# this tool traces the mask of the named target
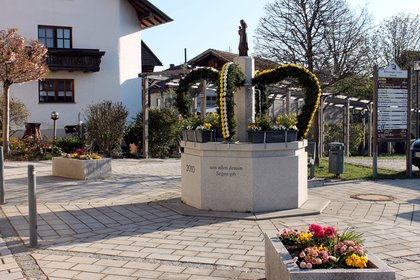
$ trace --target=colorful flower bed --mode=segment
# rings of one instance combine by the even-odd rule
[[[330,226],[324,227],[318,224],[311,224],[307,231],[300,231],[296,229],[285,229],[280,233],[276,235],[294,258],[293,260],[301,269],[334,268],[366,268],[368,261],[367,252],[362,245],[363,240],[361,235],[351,230],[347,230],[340,234],[335,228]]]
[[[88,149],[78,149],[74,152],[76,153],[67,154],[63,154],[64,159],[65,158],[68,158],[84,160],[91,160],[102,159],[102,157],[97,154],[87,150]]]

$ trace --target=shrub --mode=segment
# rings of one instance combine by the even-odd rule
[[[10,102],[10,125],[13,126],[23,126],[27,121],[27,119],[29,115],[27,108],[24,103],[17,99],[11,97]],[[3,97],[1,97],[0,100],[0,116],[4,115],[3,114]],[[2,116],[0,119],[0,128],[2,125]],[[10,134],[13,134],[12,130]]]
[[[80,149],[84,147],[84,142],[81,138],[77,137],[68,137],[64,138],[61,138],[57,141],[56,145],[61,148],[63,152],[67,153],[71,153],[78,149]]]
[[[12,137],[10,140],[10,153],[7,155],[9,159],[16,160],[39,160],[50,159],[54,156],[61,156],[62,152],[61,148],[55,145],[46,137],[42,140],[37,140],[32,138],[20,139]]]
[[[171,149],[177,144],[180,127],[180,123],[177,111],[170,108],[165,108],[161,109],[153,108],[149,110],[149,152],[152,157],[168,157],[171,153]],[[127,144],[133,143],[141,146],[143,131],[143,116],[141,112],[135,118],[133,123],[129,125],[125,135],[125,140]]]
[[[343,127],[342,123],[338,124],[329,124],[325,125],[324,132],[325,137],[324,144],[324,152],[329,150],[328,144],[332,142],[343,142],[344,144],[343,137]],[[350,123],[350,145],[349,149],[351,155],[359,155],[359,148],[363,141],[363,126],[359,123]]]
[[[92,148],[101,153],[109,155],[116,149],[120,147],[123,138],[126,120],[128,113],[125,107],[121,102],[114,103],[111,101],[104,101],[100,103],[88,106],[86,113],[87,116],[86,125],[88,133],[88,139],[91,144],[92,142]]]

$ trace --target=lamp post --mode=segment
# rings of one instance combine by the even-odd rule
[[[415,109],[416,115],[416,139],[419,139],[419,77],[420,65],[420,61],[414,61],[414,68],[416,75],[416,111]]]
[[[51,118],[53,121],[53,143],[57,142],[56,141],[56,122],[59,118],[59,113],[55,111],[54,110],[51,114]]]

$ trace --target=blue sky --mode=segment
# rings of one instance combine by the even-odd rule
[[[165,65],[156,69],[158,71],[168,68],[171,63],[180,64],[184,62],[184,48],[187,48],[187,56],[188,60],[210,48],[237,53],[239,39],[238,32],[239,20],[244,19],[248,26],[247,32],[248,36],[249,53],[253,53],[253,37],[259,20],[264,14],[264,5],[275,0],[152,0],[148,0],[170,16],[175,21],[142,31],[142,38]],[[348,0],[352,9],[359,9],[366,5],[376,24],[383,19],[400,12],[409,13],[420,12],[420,0]]]

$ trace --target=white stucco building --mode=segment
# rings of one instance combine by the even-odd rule
[[[30,111],[28,122],[41,123],[41,130],[45,135],[51,129],[53,124],[50,118],[51,111],[57,111],[61,115],[56,127],[62,131],[65,125],[74,125],[84,118],[84,110],[88,105],[105,100],[120,101],[126,106],[130,118],[141,110],[141,80],[137,77],[141,70],[141,30],[173,20],[146,0],[3,0],[1,6],[0,29],[18,28],[18,33],[28,38],[37,39],[45,44],[49,49],[48,63],[50,72],[44,81],[37,81],[11,86],[11,97],[22,100]]]

